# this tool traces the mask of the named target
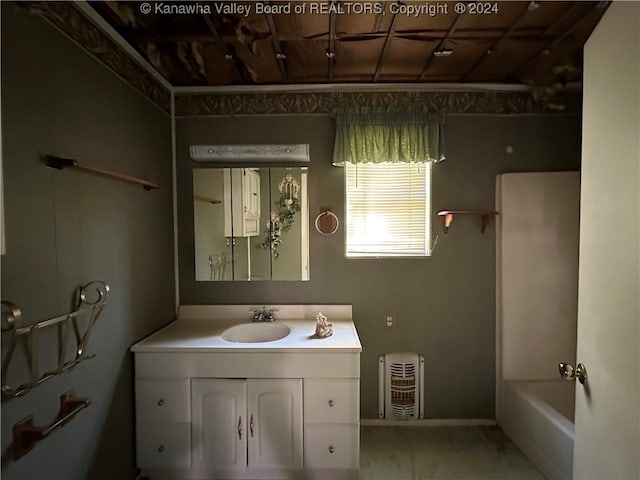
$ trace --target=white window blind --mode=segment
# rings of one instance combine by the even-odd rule
[[[430,220],[430,193],[431,163],[419,164],[412,163],[358,164],[346,163],[345,167],[346,183],[346,256],[354,257],[429,256]]]

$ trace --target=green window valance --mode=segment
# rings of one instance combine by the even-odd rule
[[[397,162],[416,163],[437,162],[444,159],[443,115],[430,113],[419,110],[396,110],[381,108],[362,107],[355,109],[337,109],[332,114],[335,120],[336,131],[332,165],[342,166],[346,163],[393,163]]]

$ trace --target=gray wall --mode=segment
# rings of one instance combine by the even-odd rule
[[[2,257],[2,298],[21,306],[26,325],[70,311],[73,289],[95,279],[105,280],[111,287],[108,303],[97,323],[87,350],[97,356],[37,387],[22,398],[2,399],[2,479],[10,480],[131,479],[135,477],[132,361],[129,346],[174,318],[170,118],[40,18],[21,12],[2,2],[2,127],[5,198],[6,255]],[[36,425],[51,424],[59,408],[59,395],[71,388],[93,403],[16,463],[11,459],[11,425],[32,414]],[[159,182],[160,190],[151,191],[120,181],[73,170],[56,171],[44,167],[38,156],[48,153],[72,158]],[[44,331],[40,359],[42,369],[56,368],[57,332]],[[25,355],[18,351],[12,370],[12,384],[24,382]]]
[[[377,356],[390,351],[415,351],[425,356],[426,416],[432,418],[494,418],[495,352],[495,240],[493,225],[482,235],[478,218],[456,218],[448,234],[442,234],[442,219],[434,214],[441,209],[492,209],[494,205],[495,175],[502,172],[575,170],[579,168],[580,148],[580,123],[578,115],[493,117],[451,115],[446,118],[446,160],[433,168],[433,233],[441,235],[433,257],[424,259],[346,259],[344,255],[344,228],[332,237],[320,236],[312,227],[310,235],[310,282],[207,283],[193,281],[193,216],[191,202],[191,162],[188,156],[188,146],[193,143],[309,143],[311,155],[309,182],[310,217],[312,222],[321,207],[331,207],[340,219],[344,218],[343,170],[331,166],[334,129],[328,116],[252,116],[213,118],[183,118],[177,120],[179,215],[180,302],[184,304],[225,303],[348,303],[353,305],[354,318],[363,346],[361,361],[362,387],[362,417],[377,417]],[[387,312],[395,313],[397,323],[394,329],[384,328],[384,317]],[[513,154],[505,152],[508,145],[513,146]]]

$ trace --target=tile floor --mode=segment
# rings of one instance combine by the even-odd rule
[[[498,427],[361,427],[360,480],[544,480],[544,476],[532,465]]]

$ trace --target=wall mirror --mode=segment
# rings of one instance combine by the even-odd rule
[[[309,255],[308,236],[309,228],[307,184],[308,167],[244,167],[240,168],[193,168],[195,263],[195,277],[197,281],[309,280]]]

